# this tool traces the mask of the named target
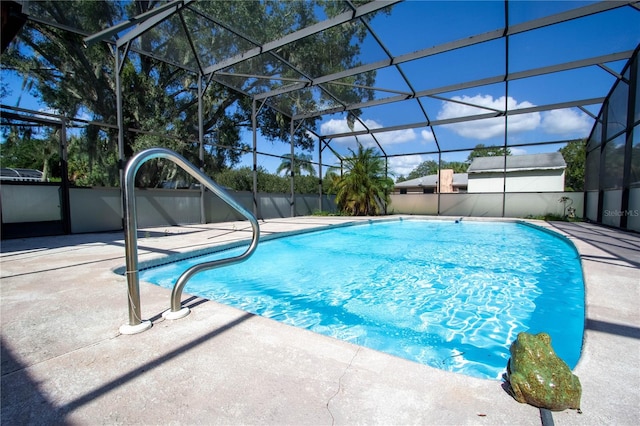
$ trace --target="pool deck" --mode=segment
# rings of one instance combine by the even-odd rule
[[[487,425],[640,425],[640,236],[585,223],[535,222],[566,235],[576,244],[582,259],[586,282],[587,316],[583,355],[575,370],[582,383],[582,413],[572,410],[553,412],[552,419],[534,407],[516,402],[503,388],[500,381],[483,380],[446,372],[286,325],[207,300],[182,296],[192,313],[180,320],[164,320],[160,314],[169,307],[170,290],[141,282],[142,317],[151,320],[154,327],[137,335],[121,335],[119,329],[128,319],[125,278],[112,272],[124,264],[124,238],[122,232],[35,238],[2,241],[0,262],[1,318],[1,424],[153,425],[157,424],[342,425],[356,424]],[[247,222],[225,223],[139,230],[140,262],[219,243],[247,238],[250,234]],[[362,220],[370,218],[301,217],[260,221],[262,235]],[[318,253],[318,264],[321,268],[322,253]]]

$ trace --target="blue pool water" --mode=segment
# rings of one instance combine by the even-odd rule
[[[564,239],[525,224],[463,221],[459,223],[440,221],[402,220],[334,228],[261,242],[253,256],[246,262],[196,274],[187,284],[184,291],[283,322],[442,369],[484,378],[499,379],[505,370],[511,343],[521,331],[550,333],[555,352],[573,368],[580,357],[584,323],[584,287],[580,261],[574,247]],[[187,266],[207,260],[241,254],[246,247],[242,247],[141,271],[141,279],[170,289]]]

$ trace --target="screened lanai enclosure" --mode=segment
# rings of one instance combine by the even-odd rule
[[[2,167],[12,167],[21,145],[58,160],[49,171],[60,178],[43,182],[2,182],[3,238],[28,232],[85,232],[121,229],[123,172],[129,158],[148,147],[167,147],[181,154],[224,187],[260,219],[337,211],[331,181],[350,172],[344,163],[361,149],[371,149],[384,163],[385,173],[396,182],[435,174],[436,183],[448,169],[463,179],[486,178],[467,171],[475,157],[500,156],[500,166],[490,170],[490,178],[502,182],[496,189],[479,192],[438,189],[421,193],[393,192],[383,211],[387,213],[505,217],[570,216],[640,232],[640,98],[638,94],[638,46],[640,42],[640,2],[631,1],[240,1],[178,0],[151,2],[104,2],[72,3],[17,1],[6,17],[25,20],[10,44],[2,54],[3,88],[2,111]],[[142,168],[137,179],[141,226],[212,222],[238,218],[205,189],[159,159]],[[509,156],[548,154],[561,152],[565,163],[560,190],[535,186],[512,190],[508,179],[529,177],[542,167],[511,170]],[[20,103],[28,86],[41,105]]]

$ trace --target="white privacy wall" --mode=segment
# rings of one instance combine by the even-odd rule
[[[549,215],[563,216],[569,213],[571,207],[575,216],[579,218],[583,217],[584,205],[584,192],[547,192],[543,193],[521,192],[517,193],[513,192],[508,194],[496,193],[476,193],[430,194],[391,194],[391,204],[387,210],[392,214],[427,215],[436,215],[466,217],[505,217],[522,218]]]

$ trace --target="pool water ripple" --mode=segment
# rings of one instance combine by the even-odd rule
[[[549,332],[557,353],[573,368],[580,357],[584,320],[584,289],[580,262],[575,249],[565,240],[523,224],[492,222],[454,222],[405,220],[337,228],[261,242],[252,258],[243,263],[197,274],[188,282],[185,291],[283,322],[442,369],[484,378],[499,379],[506,368],[509,346],[520,331]],[[171,289],[181,272],[194,263],[234,255],[237,251],[227,251],[142,271],[140,278]]]

